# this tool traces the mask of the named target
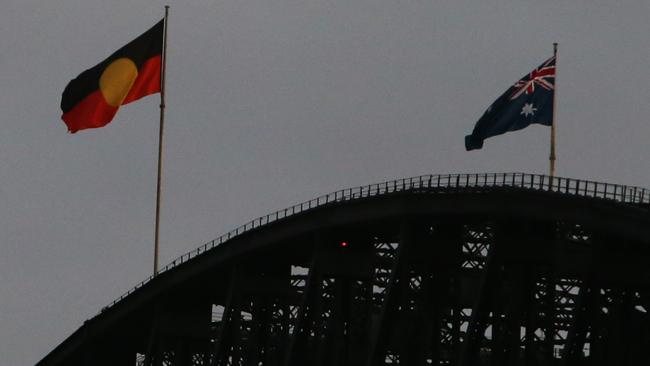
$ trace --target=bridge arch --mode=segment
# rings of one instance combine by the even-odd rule
[[[650,266],[650,192],[643,188],[519,173],[491,174],[426,175],[338,191],[252,221],[178,259],[102,310],[50,353],[38,365],[305,365],[374,365],[397,364],[477,365],[638,364],[650,362],[645,350],[650,344]]]

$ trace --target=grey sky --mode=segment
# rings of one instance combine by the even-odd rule
[[[511,83],[552,55],[552,43],[558,40],[558,175],[650,187],[650,163],[648,146],[650,103],[650,1],[632,1],[380,0],[199,0],[170,2],[168,97],[160,261],[165,264],[175,257],[255,217],[336,189],[394,178],[430,173],[516,171],[547,173],[549,128],[537,126],[487,140],[482,151],[465,153],[463,140],[483,112]],[[34,0],[4,0],[0,9],[0,125],[0,365],[32,365],[108,303],[151,273],[152,259],[158,112],[158,94],[122,108],[108,127],[69,135],[60,119],[60,95],[67,82],[152,26],[163,14],[164,1]]]

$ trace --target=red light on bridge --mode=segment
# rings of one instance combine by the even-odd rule
[[[339,247],[344,247],[342,248],[348,247],[349,243],[345,241],[341,241],[339,245],[341,246]]]

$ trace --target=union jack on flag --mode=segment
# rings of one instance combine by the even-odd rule
[[[553,116],[553,103],[555,87],[556,59],[554,55],[545,61],[538,67],[517,81],[490,106],[476,124],[471,135],[465,136],[465,145],[467,150],[481,149],[484,140],[490,137],[522,129],[532,124],[551,125]]]
[[[518,98],[522,93],[529,94],[534,93],[536,84],[538,85],[546,90],[550,91],[554,89],[555,67],[555,56],[553,56],[540,66],[532,71],[526,76],[519,80],[514,85],[515,90],[510,99],[512,100]]]

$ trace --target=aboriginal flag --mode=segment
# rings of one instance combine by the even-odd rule
[[[85,129],[103,127],[111,121],[121,105],[129,103],[148,95],[160,92],[161,88],[161,68],[164,21],[160,20],[157,24],[134,40],[115,52],[97,65],[83,72],[69,83],[64,90],[61,102],[62,118],[71,133]]]

